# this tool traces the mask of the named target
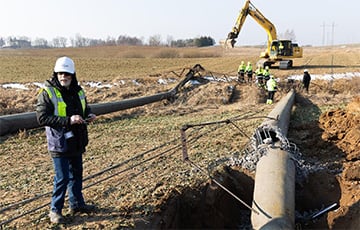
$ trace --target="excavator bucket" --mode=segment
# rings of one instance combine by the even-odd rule
[[[234,45],[236,41],[233,39],[223,39],[219,41],[220,45],[225,48],[234,48]]]

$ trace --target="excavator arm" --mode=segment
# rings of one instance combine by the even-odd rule
[[[264,59],[260,61],[263,66],[270,66],[278,61],[280,63],[279,68],[284,69],[292,67],[293,61],[287,59],[297,58],[301,58],[303,51],[301,47],[289,40],[278,40],[275,26],[249,1],[251,0],[246,0],[244,5],[239,14],[236,20],[236,22],[232,30],[228,35],[224,45],[227,47],[234,47],[239,34],[246,19],[249,15],[266,31],[267,35],[267,47],[265,51],[260,53],[260,57]]]
[[[267,57],[269,56],[271,47],[271,44],[273,40],[277,40],[277,35],[275,26],[249,1],[251,0],[246,0],[246,1],[238,16],[236,20],[236,22],[232,30],[228,35],[227,40],[227,42],[230,42],[231,46],[234,47],[234,45],[239,34],[247,16],[250,15],[266,32],[268,37],[267,44],[267,48],[266,52],[261,56]]]
[[[247,16],[248,16],[249,12],[250,1],[246,1],[245,4],[241,10],[236,20],[236,22],[230,33],[228,34],[226,42],[230,42],[231,46],[234,47],[234,45],[236,42],[236,40],[235,40],[238,36],[243,25]]]

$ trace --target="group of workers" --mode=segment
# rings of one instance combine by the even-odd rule
[[[252,82],[253,70],[251,62],[248,62],[246,66],[244,62],[245,61],[241,61],[241,63],[238,68],[238,81],[242,83],[245,83],[245,73],[247,76],[247,82],[250,83]]]
[[[251,83],[253,82],[253,78],[254,73],[256,77],[256,81],[258,85],[258,86],[263,87],[267,80],[268,81],[270,79],[270,75],[269,66],[267,66],[264,68],[260,65],[258,65],[256,70],[254,72],[253,69],[251,62],[248,62],[246,66],[243,60],[238,68],[237,73],[238,71],[238,81],[241,83]],[[247,82],[245,79],[245,74],[247,77]]]
[[[266,103],[268,104],[272,104],[273,102],[275,93],[277,89],[277,83],[274,78],[274,76],[270,74],[269,67],[269,66],[264,67],[263,69],[262,65],[258,65],[254,73],[252,66],[251,62],[248,62],[246,66],[243,60],[238,68],[238,81],[242,83],[246,83],[245,78],[245,73],[247,77],[247,83],[251,83],[253,82],[252,78],[255,73],[256,79],[256,83],[258,87],[267,91],[268,95]]]
[[[246,66],[243,60],[241,63],[238,68],[238,81],[241,83],[246,83],[246,82],[251,84],[254,81],[252,80],[254,73],[256,77],[256,83],[259,88],[262,89],[266,90],[268,92],[266,104],[272,104],[274,100],[274,96],[277,89],[277,83],[273,75],[271,75],[269,70],[269,66],[265,66],[265,68],[264,69],[262,65],[258,65],[256,70],[254,72],[253,70],[251,62],[248,62]],[[308,93],[311,77],[307,69],[305,69],[302,81],[302,85],[304,90]],[[245,74],[247,77],[247,82],[245,79]]]

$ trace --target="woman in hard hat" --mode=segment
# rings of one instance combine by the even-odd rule
[[[51,79],[46,81],[38,96],[38,100],[36,110],[37,119],[40,125],[45,126],[48,146],[48,150],[52,158],[55,174],[53,191],[51,201],[51,207],[49,215],[51,223],[64,223],[64,218],[62,215],[66,191],[68,191],[70,213],[90,212],[95,207],[85,204],[82,192],[82,177],[83,171],[82,156],[88,143],[88,135],[86,123],[94,121],[97,116],[92,113],[90,108],[87,103],[83,89],[79,86],[76,78],[75,67],[73,60],[67,57],[62,57],[57,59]]]

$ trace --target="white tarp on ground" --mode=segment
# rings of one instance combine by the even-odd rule
[[[326,74],[321,75],[311,74],[310,72],[311,78],[311,80],[329,80],[346,79],[350,79],[356,77],[360,77],[360,72],[350,72],[346,73],[342,73]],[[300,75],[293,75],[288,77],[288,79],[298,80],[302,80],[303,76],[302,74]]]
[[[312,80],[327,80],[346,79],[350,79],[356,77],[360,77],[360,72],[350,72],[346,73],[341,73],[327,74],[319,75],[310,73]],[[38,87],[38,88],[42,88],[44,84],[42,83],[35,82],[33,83],[27,83],[23,84],[19,83],[10,83],[0,84],[0,87],[7,89],[9,88],[14,89],[25,90],[29,90],[29,85],[34,85]],[[110,88],[113,86],[122,85],[126,84],[126,81],[122,80],[117,83],[108,84],[104,84],[100,82],[84,82],[83,84],[92,88]],[[157,84],[168,84],[168,82],[174,82],[174,79],[159,79]],[[302,74],[300,75],[293,75],[288,77],[287,79],[302,80],[303,76]],[[228,77],[228,79],[224,78],[217,78],[217,81],[224,81],[237,79],[237,77]],[[131,84],[139,85],[142,84],[135,80],[130,80]],[[203,77],[210,81],[216,81],[215,77]],[[196,82],[191,82],[192,84],[196,84]]]

